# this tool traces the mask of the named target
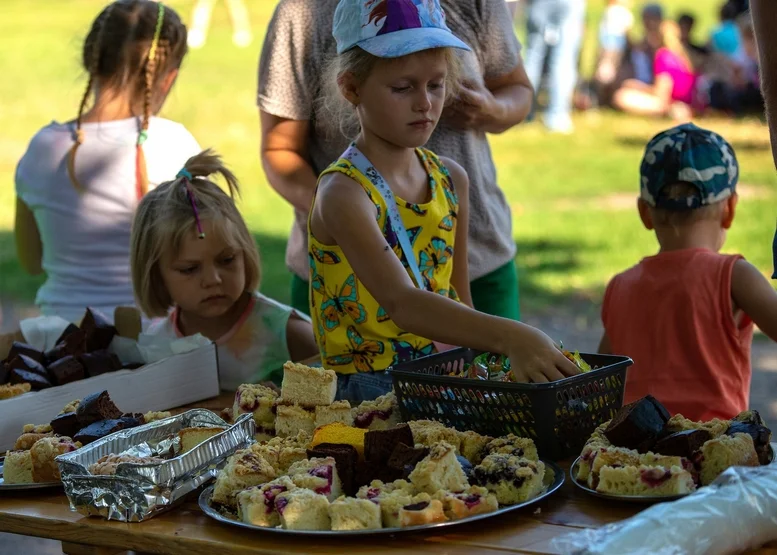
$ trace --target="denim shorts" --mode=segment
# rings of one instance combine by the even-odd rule
[[[338,374],[337,393],[337,400],[348,400],[353,407],[366,400],[373,400],[380,396],[390,392],[392,390],[393,380],[389,373],[382,371],[376,372],[363,372],[352,374]]]
[[[600,47],[604,50],[608,50],[620,52],[625,49],[627,42],[626,35],[606,32],[600,32],[599,37]]]

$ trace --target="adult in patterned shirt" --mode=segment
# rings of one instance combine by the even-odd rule
[[[512,233],[511,211],[499,186],[487,135],[502,133],[524,120],[531,108],[533,91],[520,55],[521,47],[514,33],[511,15],[504,0],[442,0],[447,24],[453,33],[471,46],[473,52],[463,57],[465,83],[457,99],[448,109],[428,144],[428,148],[461,164],[470,177],[469,264],[472,296],[475,308],[484,312],[517,320],[520,316],[517,274],[514,261],[516,249]],[[260,61],[257,100],[260,113],[262,134],[261,155],[264,169],[271,186],[294,207],[295,221],[287,246],[286,261],[292,272],[292,307],[309,313],[309,267],[307,253],[307,218],[319,174],[341,155],[358,129],[344,129],[326,117],[323,102],[325,68],[335,54],[332,23],[338,0],[280,0],[268,28]]]

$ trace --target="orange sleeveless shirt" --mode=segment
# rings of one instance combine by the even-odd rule
[[[631,357],[635,361],[627,374],[624,404],[632,402],[650,393],[662,402],[672,414],[681,414],[693,420],[728,419],[747,409],[751,379],[751,346],[754,326],[749,317],[743,315],[738,325],[733,315],[731,280],[734,264],[743,257],[736,255],[723,255],[704,249],[689,249],[663,253],[643,259],[639,264],[614,278],[607,287],[602,310],[602,318],[612,353]]]

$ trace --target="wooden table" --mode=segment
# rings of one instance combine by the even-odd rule
[[[405,553],[458,555],[483,554],[553,554],[550,543],[553,538],[582,528],[596,527],[630,517],[643,507],[629,504],[604,502],[581,493],[568,480],[556,494],[532,507],[476,523],[449,528],[442,534],[417,533],[406,535],[372,537],[368,539],[304,539],[239,529],[216,522],[203,514],[197,505],[196,494],[174,510],[141,523],[130,524],[85,517],[79,513],[70,511],[67,499],[61,491],[27,492],[0,496],[0,531],[60,540],[67,555],[105,555],[125,550],[176,555],[234,555],[326,553],[347,553],[351,555],[383,555]],[[231,396],[223,396],[191,405],[219,410],[231,404]],[[777,555],[777,542],[753,552],[749,555]]]

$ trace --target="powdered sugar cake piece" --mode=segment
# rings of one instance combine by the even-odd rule
[[[11,383],[7,384],[0,385],[0,400],[7,399],[18,396],[31,391],[31,385],[27,383],[9,384]]]
[[[440,491],[434,494],[433,498],[438,499],[442,502],[445,515],[450,520],[458,520],[479,514],[483,514],[493,512],[498,509],[498,503],[495,495],[491,493],[485,488],[478,486],[473,486],[461,492]]]
[[[546,467],[542,461],[531,461],[527,459],[503,454],[492,454],[483,459],[480,465],[476,466],[472,471],[471,478],[474,484],[484,487],[494,493],[500,505],[512,505],[524,502],[537,496],[544,488],[543,480]]]
[[[295,436],[301,431],[312,435],[315,429],[315,412],[298,405],[276,405],[277,416],[276,414],[275,429],[276,435],[282,437]]]
[[[373,480],[367,485],[361,486],[357,492],[356,497],[364,499],[372,500],[388,495],[397,491],[402,491],[412,496],[416,493],[415,488],[411,483],[405,480],[396,480],[393,482],[385,483],[379,480]]]
[[[593,456],[590,463],[590,469],[586,481],[589,487],[593,489],[597,488],[601,468],[608,466],[612,467],[635,466],[640,466],[640,454],[637,450],[609,446],[600,448]]]
[[[266,433],[272,433],[275,429],[275,414],[274,405],[279,395],[272,389],[265,386],[254,384],[241,384],[236,391],[232,411],[233,419],[236,421],[240,414],[252,413],[257,429],[257,434]]]
[[[282,476],[261,486],[255,486],[242,491],[237,494],[238,517],[243,522],[257,526],[268,527],[276,527],[281,524],[280,515],[277,510],[275,503],[276,497],[282,493],[296,489],[295,485],[288,476]]]
[[[445,442],[454,448],[455,454],[460,454],[461,441],[460,434],[457,430],[450,428],[439,422],[431,420],[412,420],[408,422],[411,429],[415,443],[431,448],[441,442]]]
[[[236,509],[236,494],[249,487],[264,484],[276,478],[276,473],[273,467],[262,457],[249,449],[237,450],[228,460],[227,463],[216,479],[212,497],[212,501]]]
[[[294,403],[305,406],[329,406],[335,401],[337,386],[337,374],[332,370],[321,368],[315,368],[287,361],[283,368],[284,372],[281,391],[283,400],[288,403]]]
[[[732,436],[721,436],[706,442],[702,447],[699,457],[700,463],[700,479],[702,485],[710,485],[723,471],[732,466],[748,466],[752,467],[760,465],[752,437],[744,433],[738,433]]]
[[[490,436],[484,436],[473,431],[466,431],[464,432],[459,432],[461,455],[467,459],[471,464],[475,465],[479,464],[488,453],[486,447],[494,438]]]
[[[350,403],[346,400],[337,401],[327,406],[315,406],[314,428],[335,422],[340,422],[348,426],[353,426],[354,420]]]
[[[55,460],[57,456],[67,453],[75,451],[81,447],[81,443],[75,442],[69,437],[45,437],[36,442],[30,449],[32,461],[32,477],[34,482],[41,483],[57,481],[61,479],[60,472],[58,464]]]
[[[326,496],[331,502],[342,495],[342,485],[336,467],[335,459],[332,457],[314,458],[307,460],[299,461],[291,465],[288,470],[288,474],[297,487],[310,489],[316,493]]]
[[[402,508],[413,503],[414,492],[402,489],[398,489],[391,492],[383,493],[376,497],[369,499],[370,501],[379,505],[381,513],[382,524],[384,528],[396,528],[401,526],[400,513]]]
[[[467,489],[469,485],[465,474],[456,456],[454,448],[446,442],[440,442],[430,448],[430,454],[419,462],[409,476],[409,480],[418,491],[433,494],[440,490],[461,491]]]
[[[602,493],[617,495],[640,496],[657,496],[678,495],[690,493],[696,489],[693,479],[690,473],[677,466],[668,469],[660,467],[641,465],[637,466],[615,467],[608,466],[602,467],[599,472],[599,480],[596,490]]]
[[[3,469],[3,478],[5,484],[22,484],[33,483],[32,470],[32,459],[30,450],[11,450],[6,452]]]
[[[182,453],[190,451],[205,441],[218,434],[223,432],[226,428],[222,427],[192,427],[183,429],[178,432],[180,440]]]
[[[523,437],[519,437],[511,433],[508,435],[496,438],[487,444],[486,449],[489,454],[505,454],[518,457],[522,457],[534,461],[539,461],[537,449],[532,439]]]
[[[351,530],[357,530],[380,529],[382,526],[381,513],[379,506],[372,502],[364,499],[340,497],[329,505],[329,514],[331,522],[331,529],[344,531]]]
[[[306,449],[298,446],[290,441],[287,443],[282,443],[276,440],[285,439],[294,439],[292,438],[274,438],[269,441],[252,445],[251,450],[260,455],[269,463],[271,464],[279,476],[286,473],[289,467],[295,462],[308,459]]]
[[[716,418],[705,422],[699,422],[693,421],[679,414],[671,417],[667,422],[665,427],[665,431],[674,433],[682,431],[702,429],[707,430],[715,438],[725,434],[730,426],[730,421]]]
[[[326,496],[318,494],[309,489],[303,488],[296,489],[278,494],[275,499],[275,506],[280,516],[281,524],[284,529],[295,530],[330,530],[331,524],[329,513],[329,501]]]
[[[355,426],[361,428],[365,428],[371,431],[388,429],[397,425],[400,421],[400,415],[395,394],[391,392],[377,398],[373,401],[364,401],[358,406],[353,408],[352,412]]]
[[[410,503],[402,507],[399,511],[399,519],[401,527],[417,526],[441,522],[445,522],[447,519],[443,510],[443,505],[441,501],[437,499],[432,499],[427,493],[422,493],[413,497]]]

